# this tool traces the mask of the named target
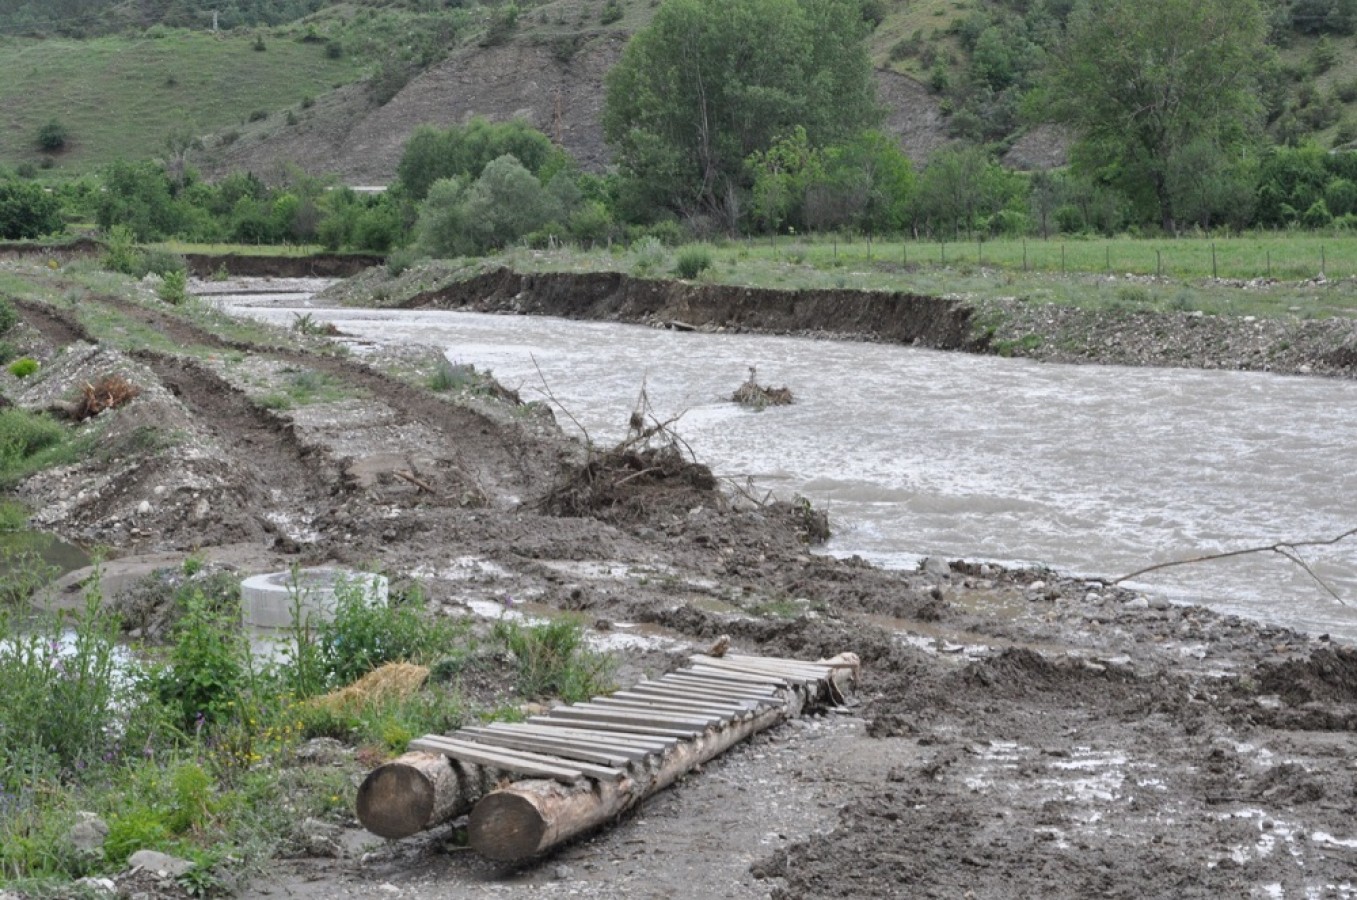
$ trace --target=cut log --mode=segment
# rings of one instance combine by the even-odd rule
[[[460,771],[454,763],[442,754],[416,751],[407,753],[373,770],[362,783],[357,794],[357,814],[364,827],[381,837],[402,838],[434,826],[448,819],[468,812],[481,796],[494,788],[496,779],[482,776],[480,772]]]
[[[856,676],[857,658],[849,653],[835,659],[844,665],[828,670],[824,681],[784,688],[786,705],[763,709],[756,714],[704,732],[688,741],[681,742],[652,768],[634,767],[633,777],[616,782],[584,782],[572,785],[537,779],[521,781],[485,795],[473,808],[469,823],[470,845],[479,853],[494,860],[513,861],[531,858],[562,842],[600,826],[678,780],[683,774],[715,757],[750,736],[799,714],[805,706],[832,698]]]

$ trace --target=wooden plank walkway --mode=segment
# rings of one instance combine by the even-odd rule
[[[451,759],[530,777],[552,779],[568,784],[590,779],[613,782],[623,778],[628,767],[659,757],[684,742],[787,703],[786,691],[796,687],[832,690],[833,664],[733,654],[718,657],[697,654],[681,669],[586,702],[557,706],[524,722],[465,727],[450,735],[427,735],[410,743],[410,749],[444,754]]]

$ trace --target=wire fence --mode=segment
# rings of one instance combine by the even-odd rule
[[[876,240],[866,237],[784,235],[771,238],[752,238],[747,242],[753,252],[764,249],[789,260],[824,265],[870,264],[877,268],[898,265],[906,268],[978,266],[1028,272],[1152,276],[1177,279],[1281,280],[1340,279],[1357,277],[1357,236],[1240,237],[1236,238],[1158,240],[1126,238],[1101,240],[1037,239],[1007,239],[964,241]]]

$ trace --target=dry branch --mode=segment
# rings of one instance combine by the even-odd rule
[[[1105,583],[1115,585],[1163,569],[1260,553],[1275,553],[1299,566],[1340,604],[1347,605],[1333,588],[1317,575],[1298,553],[1296,548],[1330,546],[1357,535],[1357,528],[1353,528],[1332,538],[1301,541],[1283,541],[1218,553],[1206,554],[1187,559],[1170,561],[1148,566]]]

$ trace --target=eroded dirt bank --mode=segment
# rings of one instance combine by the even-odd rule
[[[1357,652],[1345,646],[1111,587],[1094,578],[935,559],[904,573],[815,555],[809,542],[820,524],[796,504],[757,505],[723,489],[700,464],[657,445],[590,457],[556,428],[549,413],[482,381],[440,396],[423,387],[437,353],[390,353],[282,331],[242,333],[212,315],[183,316],[143,291],[133,297],[81,296],[59,284],[52,303],[24,302],[17,343],[44,363],[41,376],[23,382],[0,372],[0,390],[13,402],[38,410],[62,404],[81,383],[118,371],[142,390],[130,404],[86,422],[102,449],[87,461],[32,478],[20,490],[42,525],[70,539],[113,547],[115,575],[168,564],[192,550],[248,575],[298,562],[370,565],[422,582],[435,607],[450,615],[513,603],[585,614],[596,640],[622,635],[620,682],[663,670],[723,633],[741,650],[813,658],[852,649],[864,659],[864,681],[855,707],[778,729],[737,748],[610,828],[527,867],[493,865],[460,847],[455,826],[391,844],[369,842],[341,815],[342,838],[321,857],[298,850],[241,891],[246,898],[508,897],[1340,897],[1357,895],[1357,770],[1351,761],[1357,718]],[[579,295],[567,280],[527,281],[497,273],[476,289],[501,304],[681,319],[738,314],[735,294],[708,298],[698,286],[643,286],[600,277],[595,295]],[[967,313],[930,300],[916,321],[899,317],[899,336],[966,343]],[[794,320],[797,298],[749,296],[747,306]],[[886,309],[846,296],[842,313],[865,326]],[[445,304],[487,303],[470,286]],[[128,335],[145,335],[148,346],[125,353]]]
[[[328,296],[337,301],[381,293],[408,307],[430,307],[629,322],[654,326],[834,337],[915,345],[937,349],[1022,356],[1044,361],[1245,370],[1352,377],[1357,373],[1357,324],[1348,319],[1259,318],[1183,312],[1084,309],[1027,302],[1017,298],[979,301],[895,292],[848,290],[769,290],[696,282],[643,279],[620,273],[521,273],[502,268],[426,287],[427,276],[416,272],[403,281],[371,269],[355,285],[338,288]]]

